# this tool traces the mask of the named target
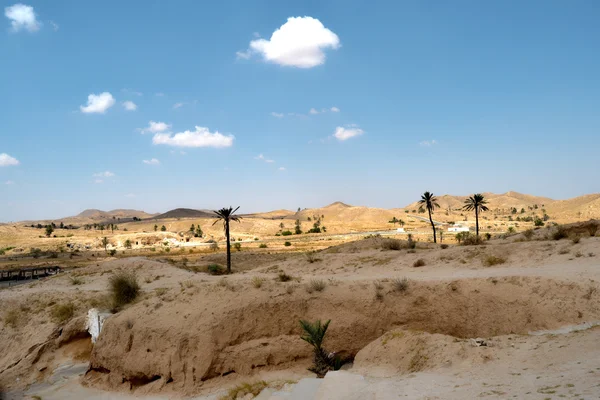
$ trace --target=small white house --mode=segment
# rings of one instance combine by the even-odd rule
[[[448,228],[448,232],[469,232],[470,230],[468,226],[464,226],[459,224],[456,224]]]

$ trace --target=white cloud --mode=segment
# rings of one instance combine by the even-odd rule
[[[330,110],[332,112],[336,112],[334,113],[340,112],[340,109],[334,106],[335,107],[331,107]]]
[[[155,96],[158,97],[163,97],[164,95],[164,93],[160,92],[155,93]]]
[[[134,111],[137,109],[137,105],[134,102],[130,101],[126,101],[122,103],[125,110],[130,111]]]
[[[160,165],[160,161],[158,159],[154,158],[153,158],[149,160],[143,160],[143,163],[149,165]]]
[[[102,172],[93,174],[93,177],[101,178],[105,178],[114,177],[115,175],[115,174],[109,171],[106,171]]]
[[[183,107],[185,103],[181,102],[177,102],[179,103],[175,103],[172,108],[175,109],[177,109]]]
[[[59,28],[60,28],[58,24],[51,20],[49,21],[52,26],[52,27],[55,32],[59,30]]]
[[[239,59],[249,59],[253,53],[249,50],[246,51],[240,51],[236,52],[236,57]]]
[[[267,163],[274,163],[275,161],[271,159],[266,158],[263,154],[260,154],[254,159],[259,160],[266,162]]]
[[[316,18],[308,17],[289,17],[287,22],[274,32],[269,40],[261,39],[251,40],[248,51],[236,53],[239,58],[248,58],[254,53],[260,54],[265,61],[285,66],[290,66],[302,68],[310,68],[323,64],[326,58],[324,50],[329,48],[336,49],[340,47],[340,41],[337,35],[326,27]]]
[[[279,167],[280,172],[281,171],[285,171],[287,169],[284,167]]]
[[[283,118],[284,116],[284,114],[282,113],[271,112],[270,114],[274,117],[279,118]]]
[[[354,125],[349,125],[346,127],[336,127],[335,134],[334,132],[334,137],[341,141],[344,141],[353,137],[359,136],[363,134],[364,132],[363,130],[359,128]]]
[[[314,114],[312,115],[319,114],[319,111],[314,108],[312,108],[309,110],[309,114]]]
[[[20,164],[20,162],[15,158],[5,153],[1,153],[0,156],[0,167],[12,166],[16,166]]]
[[[436,140],[426,140],[419,143],[420,145],[426,147],[430,147],[438,144]]]
[[[127,88],[125,88],[121,90],[121,91],[127,94],[129,94],[137,96],[143,96],[143,93],[138,91]]]
[[[171,126],[172,125],[162,122],[157,122],[150,120],[147,128],[139,129],[139,130],[142,134],[147,133],[161,133],[170,130]]]
[[[9,180],[5,182],[5,185],[14,185],[14,181]]]
[[[169,133],[163,133],[155,134],[153,138],[153,143],[159,145],[166,145],[178,147],[209,147],[218,148],[229,147],[233,145],[234,137],[233,135],[224,135],[218,132],[212,133],[205,127],[195,126],[195,131],[186,131],[179,133],[173,135]]]
[[[98,95],[92,94],[88,96],[87,106],[80,106],[80,110],[84,113],[104,113],[111,107],[115,104],[115,100],[113,96],[108,92],[104,92]]]
[[[5,16],[11,21],[12,31],[14,32],[18,32],[23,29],[24,29],[30,32],[35,32],[40,29],[41,25],[37,20],[33,7],[18,3],[11,6],[5,8]]]

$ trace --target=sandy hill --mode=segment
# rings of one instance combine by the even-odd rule
[[[277,219],[290,218],[294,216],[296,212],[284,209],[279,209],[281,210],[276,210],[268,212],[251,214],[246,215],[245,217],[263,218],[268,219]]]
[[[105,211],[96,209],[87,209],[82,212],[74,216],[54,219],[29,221],[21,221],[21,223],[26,225],[35,224],[40,224],[45,225],[53,222],[57,224],[61,222],[67,225],[71,224],[76,225],[111,222],[115,220],[122,222],[130,221],[134,218],[147,219],[156,214],[150,214],[140,210],[124,209],[117,209],[109,211]]]
[[[556,201],[548,198],[518,193],[519,192],[510,191],[502,194],[496,194],[487,192],[483,194],[488,202],[489,209],[509,209],[514,207],[518,209],[532,207],[536,205],[540,208],[547,207]],[[437,196],[438,203],[442,209],[447,209],[456,210],[462,207],[465,201],[469,196],[446,195]],[[417,201],[406,206],[405,209],[412,210],[421,207]]]
[[[206,210],[198,210],[186,208],[178,208],[166,212],[162,214],[156,215],[152,218],[155,219],[180,218],[210,218],[215,217],[213,213]]]
[[[362,206],[353,206],[340,202],[336,202],[327,206],[319,208],[307,209],[302,210],[294,214],[291,218],[298,219],[304,221],[310,218],[320,217],[325,224],[328,221],[334,220],[347,223],[361,221],[386,221],[392,218],[393,216],[400,217],[398,210],[377,208],[373,208]]]

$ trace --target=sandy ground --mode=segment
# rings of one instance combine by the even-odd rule
[[[342,355],[356,356],[350,372],[365,376],[364,398],[561,398],[599,398],[599,328],[561,335],[530,336],[527,332],[600,321],[598,282],[600,278],[600,238],[584,237],[577,244],[569,239],[521,241],[520,237],[495,240],[480,246],[451,246],[446,249],[420,242],[416,250],[383,250],[383,239],[377,238],[339,245],[316,253],[267,254],[244,251],[234,254],[234,275],[223,277],[193,271],[213,262],[223,262],[221,254],[149,260],[141,257],[98,262],[46,280],[0,291],[2,310],[0,328],[0,384],[14,392],[25,390],[44,399],[67,398],[217,398],[230,386],[259,379],[299,379],[312,374],[304,369],[310,365],[310,349],[299,338],[298,319],[333,319],[325,347]],[[108,278],[119,269],[135,271],[144,291],[139,300],[108,320],[100,339],[89,353],[73,322],[90,307],[104,304]],[[75,313],[72,323],[58,323],[49,312],[56,304],[74,303]],[[82,379],[78,363],[90,360],[92,368]],[[408,290],[397,291],[396,279],[409,278]],[[475,347],[469,339],[483,337],[489,346]],[[312,290],[315,279],[325,282],[324,291]],[[490,267],[488,261],[492,256],[505,261]],[[290,282],[279,282],[281,271],[291,276]],[[423,260],[425,266],[413,267],[416,260]],[[16,317],[8,318],[7,310],[15,310]]]

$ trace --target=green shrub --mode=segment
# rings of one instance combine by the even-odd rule
[[[117,252],[115,249],[111,249],[109,252],[110,257],[111,256],[115,256]]]
[[[309,370],[315,373],[318,378],[323,378],[329,370],[338,370],[341,366],[341,361],[331,353],[325,350],[322,346],[327,330],[331,320],[329,320],[323,324],[318,320],[312,323],[301,319],[300,324],[305,334],[300,338],[313,346],[314,357],[313,360],[313,366]]]
[[[266,248],[269,246],[265,243],[261,243],[259,246],[259,248]]]
[[[207,266],[207,272],[211,275],[222,275],[225,271],[225,270],[221,265],[217,264],[211,264]]]
[[[241,243],[237,242],[233,244],[234,249],[238,251],[241,251],[242,246]]]
[[[287,241],[284,243],[284,246],[288,247],[291,246],[291,242]]]
[[[130,303],[136,299],[140,290],[136,275],[131,272],[120,271],[113,275],[109,279],[109,290],[114,308],[118,309],[123,306]]]
[[[127,239],[124,243],[124,247],[128,249],[131,249],[132,248],[132,244],[131,240]]]
[[[413,267],[421,267],[426,265],[424,260],[423,259],[419,259],[417,260],[413,263]]]
[[[287,230],[280,233],[282,234],[280,235],[285,236],[289,236],[294,234],[291,231]]]
[[[219,248],[218,244],[216,242],[212,242],[211,244],[210,242],[209,249],[213,251],[217,251]]]

